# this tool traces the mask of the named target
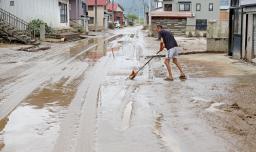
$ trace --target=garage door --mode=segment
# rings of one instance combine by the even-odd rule
[[[254,31],[253,36],[254,34],[253,39],[253,46],[254,50],[253,48],[254,52],[254,58],[256,58],[256,15],[254,15],[254,24],[253,28],[254,26]]]

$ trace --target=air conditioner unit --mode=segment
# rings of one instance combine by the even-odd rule
[[[195,17],[195,13],[192,13],[192,17]]]

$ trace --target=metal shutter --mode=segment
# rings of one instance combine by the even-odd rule
[[[253,39],[253,49],[255,57],[256,57],[256,15],[254,15],[254,23],[253,28],[254,26]]]

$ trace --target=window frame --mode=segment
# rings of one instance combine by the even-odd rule
[[[65,3],[60,3],[60,23],[68,23],[68,9],[67,11],[68,7],[67,9],[67,4]]]
[[[214,9],[214,4],[213,3],[209,3],[209,11],[213,11]],[[211,8],[211,6],[212,6],[212,7]]]
[[[95,20],[94,17],[89,17],[88,25],[89,24],[94,24],[95,21],[93,20]]]
[[[201,3],[196,3],[196,11],[201,11]],[[199,10],[198,8],[199,5]]]
[[[201,31],[206,31],[208,27],[208,25],[207,21],[208,23],[207,19],[196,19],[196,30]],[[200,20],[200,25],[199,23]]]
[[[13,0],[10,1],[10,6],[15,6],[15,1]]]
[[[182,2],[184,3],[179,3],[179,11],[191,11],[191,3],[186,3]],[[181,9],[181,7],[183,4],[183,9]],[[186,8],[186,6],[190,6],[188,7],[189,9]]]
[[[93,11],[94,10],[94,6],[88,6],[88,11]]]
[[[164,4],[164,11],[172,11],[172,9],[173,5],[171,4]],[[170,10],[165,8],[172,8]],[[168,5],[169,5],[169,7],[165,7]]]

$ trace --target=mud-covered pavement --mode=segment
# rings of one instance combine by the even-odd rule
[[[175,82],[167,82],[163,80],[165,76],[165,69],[160,58],[156,58],[134,81],[126,80],[132,69],[136,68],[144,63],[146,55],[151,55],[158,49],[155,41],[147,37],[145,32],[141,31],[139,27],[121,29],[114,33],[123,35],[115,39],[108,39],[107,37],[86,39],[80,42],[54,45],[51,50],[47,51],[29,53],[6,49],[0,49],[0,150],[4,152],[47,152],[130,152],[198,152],[205,151],[210,152],[214,151],[227,152],[255,152],[256,145],[256,70],[254,66],[230,59],[223,54],[201,54],[181,56],[180,59],[189,79],[181,82],[178,78],[177,68],[174,68]],[[182,38],[182,44],[186,43]]]

